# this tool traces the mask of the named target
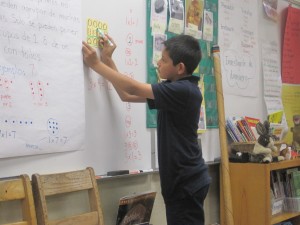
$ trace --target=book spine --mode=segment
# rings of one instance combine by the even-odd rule
[[[256,141],[256,138],[250,126],[246,120],[244,120],[246,119],[242,120],[242,124],[243,123],[246,130],[248,131],[249,135],[250,136],[252,141]]]
[[[245,136],[243,132],[238,124],[239,123],[236,123],[236,127],[242,138],[242,142],[247,142],[247,138]]]
[[[250,129],[253,134],[255,138],[256,141],[258,137],[259,136],[256,131],[256,124],[261,121],[257,118],[254,118],[245,116],[244,118],[250,128]]]
[[[235,136],[228,125],[227,123],[226,126],[226,130],[229,135],[234,142],[238,142],[237,138]]]
[[[242,120],[238,120],[237,123],[237,125],[244,136],[246,140],[247,141],[251,141],[251,138],[249,136],[242,123]]]
[[[235,136],[237,137],[238,141],[239,142],[243,142],[243,140],[242,136],[237,128],[235,124],[231,118],[227,119],[228,124],[230,127]]]

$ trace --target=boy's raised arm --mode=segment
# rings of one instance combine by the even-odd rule
[[[127,77],[123,75],[116,70],[116,66],[112,66],[112,68],[104,64],[97,55],[95,49],[83,41],[82,51],[83,53],[83,60],[85,64],[91,68],[96,72],[111,82],[118,92],[118,93],[123,101],[138,102],[145,102],[147,98],[153,99],[154,97],[151,85],[139,82],[133,79]],[[110,59],[113,64],[114,65],[113,59]]]

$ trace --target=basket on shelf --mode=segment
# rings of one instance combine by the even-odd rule
[[[234,142],[230,144],[230,149],[241,152],[246,152],[251,153],[253,151],[255,143],[257,142],[253,141],[250,141],[252,142]],[[277,149],[280,149],[282,144],[284,143],[280,141],[276,141],[275,143],[275,147],[276,145]]]

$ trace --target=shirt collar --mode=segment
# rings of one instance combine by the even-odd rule
[[[187,76],[180,79],[178,80],[187,80],[193,83],[199,84],[198,83],[200,79],[200,77],[192,75],[188,76]]]
[[[200,79],[200,77],[192,75],[188,75],[190,76],[186,76],[177,80],[177,81],[186,80],[187,80],[193,83],[198,84],[198,83]],[[167,80],[163,81],[165,82],[170,83],[173,81]]]

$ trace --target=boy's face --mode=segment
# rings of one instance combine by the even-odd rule
[[[174,81],[180,78],[179,72],[176,64],[174,67],[172,59],[169,56],[169,52],[164,49],[163,49],[161,58],[157,63],[159,75],[161,79],[167,79],[173,81]]]

